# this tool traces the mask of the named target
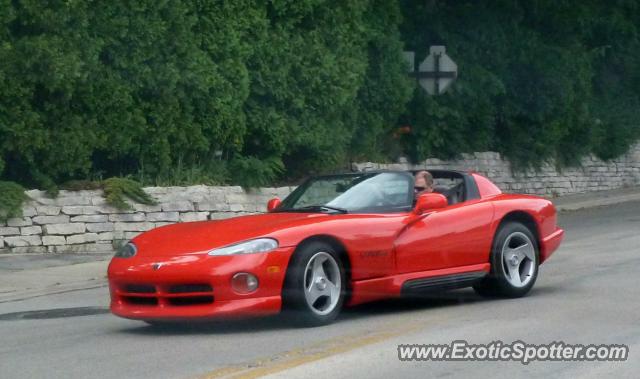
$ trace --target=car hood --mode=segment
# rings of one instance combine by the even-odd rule
[[[151,230],[136,237],[133,241],[138,248],[138,256],[172,256],[190,254],[204,254],[212,249],[244,241],[250,239],[266,236],[283,229],[293,227],[298,224],[305,223],[311,218],[323,218],[330,217],[326,214],[292,213],[265,213],[267,214],[252,215],[236,217],[223,220],[184,223],[168,225]]]

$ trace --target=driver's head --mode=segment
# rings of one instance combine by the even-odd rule
[[[423,193],[428,193],[433,192],[433,176],[427,171],[420,171],[415,174],[415,178],[414,191],[416,196]]]

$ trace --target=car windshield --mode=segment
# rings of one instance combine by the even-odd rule
[[[285,199],[277,211],[300,211],[338,213],[391,212],[406,211],[411,208],[413,199],[413,178],[409,173],[397,172],[385,172],[381,173],[367,173],[326,176],[310,179],[300,186]]]

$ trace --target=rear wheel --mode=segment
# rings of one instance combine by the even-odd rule
[[[532,232],[523,224],[516,222],[508,222],[501,226],[495,237],[491,255],[491,274],[473,288],[482,295],[509,297],[515,298],[526,295],[534,285],[538,275],[539,257],[539,250],[537,242]]]
[[[313,242],[303,246],[293,257],[289,267],[283,293],[285,309],[292,313],[293,320],[303,325],[314,326],[327,324],[334,320],[341,310],[344,300],[344,291],[346,282],[344,270],[341,260],[337,252],[329,245],[318,242]]]

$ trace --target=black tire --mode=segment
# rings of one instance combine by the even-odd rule
[[[293,256],[289,264],[283,288],[283,309],[293,322],[300,326],[319,326],[328,324],[335,320],[342,308],[345,300],[346,278],[344,266],[339,253],[329,245],[321,242],[310,242],[300,247]],[[326,275],[329,280],[336,281],[338,274],[340,284],[336,303],[332,307],[327,306],[327,314],[320,314],[309,304],[305,295],[305,288],[309,286],[305,284],[305,278],[308,274],[307,267],[312,259],[318,259],[318,254],[322,254],[326,259],[329,255],[338,266],[334,266],[330,261],[331,269],[326,271],[332,273]],[[318,302],[324,299],[318,298]]]
[[[490,274],[480,282],[473,287],[477,293],[484,296],[497,297],[516,298],[524,296],[529,292],[534,285],[537,279],[539,268],[539,249],[537,241],[531,230],[521,223],[512,221],[502,224],[496,234],[494,239],[490,258],[491,268]],[[531,262],[525,271],[526,285],[524,280],[520,281],[524,284],[520,286],[513,285],[510,279],[508,264],[503,257],[503,250],[506,242],[510,242],[517,237],[524,241],[525,235],[533,249],[532,260],[528,258],[522,263],[527,263]]]

